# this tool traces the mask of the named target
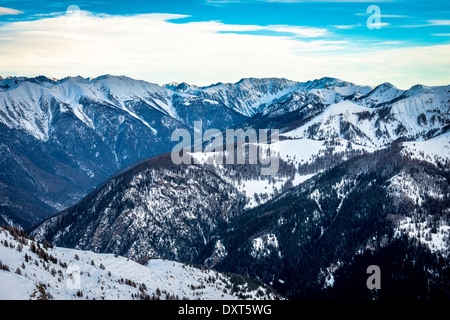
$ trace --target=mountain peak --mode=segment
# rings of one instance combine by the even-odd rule
[[[176,82],[171,82],[167,84],[165,84],[161,87],[168,89],[172,91],[179,92],[189,92],[193,90],[197,90],[199,88],[195,85],[191,85],[185,82],[178,83]]]
[[[328,87],[335,86],[345,86],[350,85],[350,83],[337,78],[327,77],[321,77],[323,78],[307,81],[304,85],[309,89],[322,89]]]
[[[375,89],[380,88],[380,89],[383,88],[391,89],[392,88],[396,89],[397,87],[392,84],[388,82],[385,82],[381,84],[376,87]]]

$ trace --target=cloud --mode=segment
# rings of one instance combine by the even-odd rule
[[[397,15],[381,14],[380,17],[383,18],[408,18],[408,16],[402,15]]]
[[[4,7],[0,7],[0,16],[3,15],[15,15],[22,14],[25,12],[14,9]]]
[[[428,25],[433,26],[450,26],[450,20],[429,20],[427,21]]]
[[[279,25],[272,25],[267,27],[267,30],[269,30],[282,33],[291,33],[297,36],[302,37],[308,38],[309,37],[321,37],[329,34],[328,30],[324,28],[304,27],[299,26]]]
[[[334,27],[338,29],[347,30],[353,29],[359,27],[363,26],[363,24],[359,23],[360,24],[350,25],[335,25]]]
[[[245,2],[241,0],[205,0],[205,2],[204,3],[208,5],[218,6],[222,6],[230,4]]]
[[[233,82],[245,77],[283,77],[295,80],[306,80],[329,76],[340,78],[358,83],[375,85],[387,81],[405,88],[417,83],[432,85],[450,83],[450,65],[449,61],[450,45],[398,48],[370,45],[366,43],[343,41],[331,33],[319,39],[307,36],[318,35],[305,27],[271,26],[234,25],[217,21],[187,22],[182,20],[186,15],[162,14],[147,14],[127,16],[97,15],[82,11],[77,17],[64,15],[27,21],[15,21],[0,25],[0,69],[4,75],[19,74],[26,76],[45,75],[58,78],[73,75],[93,77],[105,74],[125,75],[162,84],[172,81],[192,83],[202,85],[223,81]],[[276,35],[240,33],[241,31],[282,30],[286,28],[295,35],[295,30],[304,37],[289,36],[282,33]]]
[[[283,3],[359,3],[388,2],[393,2],[396,0],[375,0],[377,1],[369,0],[255,0],[258,1],[264,2]],[[209,1],[213,1],[215,0],[211,0]]]
[[[380,3],[393,2],[397,0],[375,0],[377,1],[369,0],[204,0],[204,3],[208,5],[220,6],[238,3],[275,3],[290,4],[313,3],[374,3],[372,2]]]
[[[409,16],[401,15],[384,14],[381,14],[380,17],[383,18],[409,18]],[[354,15],[361,16],[369,16],[373,14],[371,13],[357,13]]]
[[[375,22],[371,24],[376,28],[387,27],[391,26],[391,24],[386,22],[382,22],[376,23],[378,22]]]
[[[359,23],[360,24],[350,25],[335,25],[334,28],[344,30],[349,30],[354,29],[360,27],[367,27],[367,24],[363,24]],[[373,22],[370,24],[374,26],[374,28],[378,28],[391,26],[391,24],[386,22],[381,22],[379,23]]]
[[[407,25],[402,25],[398,27],[409,28],[417,28],[426,27],[445,26],[450,26],[450,20],[427,20],[425,24]]]

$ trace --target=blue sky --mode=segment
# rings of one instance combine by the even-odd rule
[[[418,82],[433,85],[450,84],[450,40],[450,1],[382,1],[346,0],[327,1],[265,0],[244,0],[88,1],[29,1],[0,1],[0,62],[0,75],[33,75],[44,74],[57,77],[69,75],[95,76],[104,73],[119,73],[159,83],[170,81],[184,81],[206,84],[217,81],[236,81],[245,76],[279,76],[303,81],[322,76],[334,76],[361,83],[374,85],[380,82],[389,81],[400,87],[407,87]],[[366,11],[371,4],[380,8],[380,28],[370,29],[366,23],[370,15]],[[73,8],[82,10],[76,27],[67,29],[62,26],[62,18],[69,19]],[[83,59],[79,52],[92,52]],[[117,42],[123,42],[123,49]]]

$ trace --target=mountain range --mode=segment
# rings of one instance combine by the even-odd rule
[[[95,79],[71,78],[56,80],[44,77],[0,79],[0,146],[2,153],[0,180],[0,222],[28,228],[36,239],[64,247],[123,255],[133,259],[154,258],[197,263],[222,272],[232,272],[261,280],[287,298],[327,297],[374,298],[364,285],[350,292],[345,285],[365,276],[359,268],[378,257],[382,270],[395,275],[385,283],[396,290],[376,292],[378,298],[392,298],[399,292],[407,292],[410,297],[449,297],[449,263],[448,256],[450,225],[449,195],[450,149],[450,86],[428,87],[420,84],[403,91],[386,82],[376,87],[358,85],[334,78],[300,82],[274,78],[263,79],[247,78],[233,84],[219,83],[205,87],[174,83],[161,86],[124,77],[104,76]],[[279,171],[273,176],[261,176],[261,165],[228,165],[205,161],[224,152],[193,152],[188,155],[198,161],[175,166],[169,154],[175,144],[170,137],[175,129],[184,129],[194,133],[194,121],[202,121],[203,129],[278,129]],[[381,257],[396,255],[396,264]],[[410,269],[411,260],[420,263],[420,268]],[[412,278],[417,280],[417,286],[409,287]]]

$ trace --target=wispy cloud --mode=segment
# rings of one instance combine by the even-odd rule
[[[380,14],[380,17],[383,18],[409,18],[409,16],[401,15],[385,14]],[[354,15],[361,16],[369,16],[372,14],[370,13],[357,13]]]
[[[320,37],[325,36],[329,34],[328,30],[324,28],[304,27],[300,26],[280,25],[272,25],[267,27],[267,29],[273,31],[283,33],[290,33],[296,36],[308,38],[311,37]]]
[[[450,26],[450,20],[428,20],[427,23],[432,26]]]
[[[450,26],[450,20],[427,20],[426,23],[421,24],[407,25],[402,25],[398,27],[409,28],[417,28],[426,27],[445,26]]]
[[[377,1],[371,0],[254,0],[252,1],[268,2],[272,2],[277,3],[275,2],[282,3],[303,3],[301,2],[310,3],[360,3],[387,2],[393,2],[396,0],[375,0]]]
[[[69,75],[96,76],[103,74],[122,74],[155,82],[184,81],[205,85],[219,81],[236,81],[243,77],[267,77],[274,76],[303,80],[331,76],[355,82],[375,85],[387,81],[404,88],[416,83],[435,84],[450,83],[450,65],[448,61],[449,45],[414,47],[369,46],[365,43],[341,41],[333,36],[320,38],[308,37],[316,34],[299,26],[293,30],[290,26],[259,26],[227,24],[218,21],[184,22],[180,19],[186,15],[158,14],[146,14],[129,16],[97,15],[82,11],[76,22],[80,28],[70,28],[72,17],[64,15],[28,21],[15,21],[0,26],[0,69],[5,74],[21,74],[27,76],[45,74],[51,77],[64,77]],[[239,32],[272,29],[284,30],[286,28],[295,36],[245,33]],[[296,37],[294,30],[303,36]]]
[[[244,0],[205,0],[204,3],[208,5],[217,6],[225,6],[231,4],[239,3],[243,2],[247,2]]]
[[[366,24],[358,23],[359,24],[347,25],[337,25],[333,26],[334,28],[344,30],[349,30],[361,27],[366,27]],[[387,27],[391,26],[391,24],[386,22],[380,22],[378,23],[372,23],[373,26],[379,28],[383,27]]]
[[[369,3],[378,2],[376,3],[385,2],[393,2],[396,0],[375,0],[377,1],[371,0],[253,0],[253,1],[280,3]],[[247,0],[242,0],[245,1]]]
[[[0,7],[0,15],[14,15],[23,14],[24,12],[19,10],[13,9],[12,8]]]
[[[372,2],[380,3],[393,2],[397,0],[375,0],[377,1],[371,0],[204,0],[204,3],[210,5],[215,5],[219,6],[237,3],[259,3],[257,2],[264,3],[262,2],[269,3],[280,3],[288,4],[311,3],[374,3]]]
[[[332,26],[335,28],[345,30],[355,29],[356,28],[361,27],[364,25],[360,23],[359,24],[349,25],[338,25]]]

